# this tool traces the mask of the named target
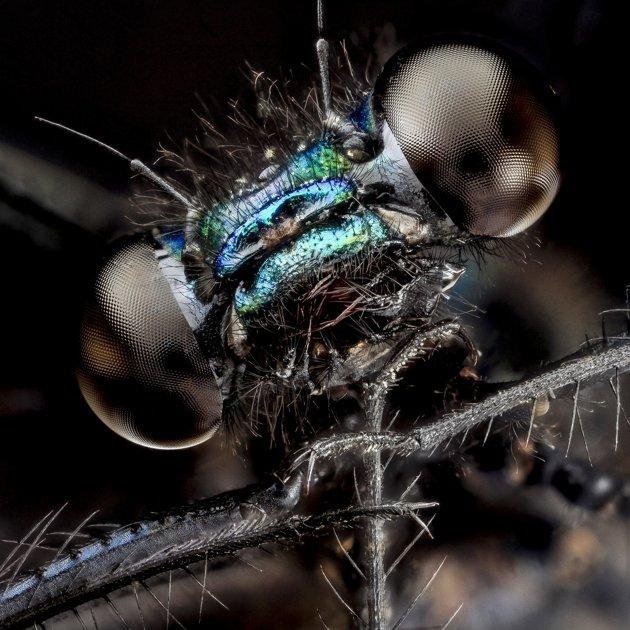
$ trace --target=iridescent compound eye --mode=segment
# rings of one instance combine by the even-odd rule
[[[174,276],[182,267],[148,238],[132,238],[118,245],[105,262],[96,278],[93,297],[84,322],[81,341],[81,366],[78,376],[82,392],[91,408],[104,423],[117,433],[135,443],[155,448],[171,449],[191,447],[213,436],[221,420],[222,400],[215,376],[198,343],[194,332],[195,314],[188,309],[194,301],[179,293],[186,285],[182,278]]]
[[[375,106],[389,126],[409,164],[421,183],[460,227],[476,235],[507,237],[525,230],[547,210],[557,191],[559,182],[557,129],[543,101],[523,72],[506,58],[490,50],[466,43],[442,43],[405,50],[388,63],[379,80],[375,93]]]

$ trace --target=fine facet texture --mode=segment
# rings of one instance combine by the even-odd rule
[[[544,213],[554,198],[559,184],[557,132],[550,115],[542,101],[530,88],[524,76],[506,59],[491,51],[466,43],[435,44],[403,53],[393,61],[383,76],[377,97],[383,114],[411,167],[421,182],[456,223],[473,234],[500,237],[510,236],[525,230]]]
[[[95,283],[93,303],[88,310],[82,331],[79,382],[88,404],[104,423],[120,435],[136,443],[156,448],[184,448],[203,442],[213,434],[221,418],[221,397],[212,369],[203,356],[193,331],[182,312],[169,283],[159,266],[153,244],[144,240],[134,239],[117,248],[102,267]]]

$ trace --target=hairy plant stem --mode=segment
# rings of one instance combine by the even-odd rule
[[[385,583],[384,555],[385,551],[384,526],[383,521],[376,519],[367,519],[365,526],[365,573],[367,585],[367,594],[368,626],[369,630],[380,630],[386,626],[388,615],[388,604]],[[383,470],[380,450],[366,454],[364,467],[367,495],[365,503],[372,508],[378,508],[382,503]],[[368,431],[377,433],[381,431],[384,406],[384,393],[378,385],[368,392],[368,406],[366,410],[366,427]]]
[[[365,386],[365,431],[337,435],[317,440],[293,460],[283,480],[230,492],[138,522],[86,541],[83,547],[56,555],[52,562],[25,576],[12,575],[0,591],[0,627],[22,627],[39,623],[56,614],[108,594],[117,588],[206,559],[232,555],[244,548],[275,542],[289,543],[328,531],[334,526],[350,526],[360,518],[366,523],[366,575],[368,587],[368,628],[386,628],[389,607],[384,586],[383,556],[384,548],[383,527],[379,520],[411,515],[415,511],[435,504],[382,501],[383,474],[380,453],[384,449],[404,456],[419,451],[427,455],[454,437],[517,408],[548,392],[610,378],[617,382],[612,388],[617,400],[617,414],[621,412],[619,375],[630,370],[630,338],[590,346],[587,351],[570,357],[530,378],[500,388],[480,401],[406,433],[383,431],[382,421],[387,393],[395,383],[399,371],[413,358],[428,352],[442,337],[456,332],[456,324],[446,324],[441,328],[414,338],[386,367],[377,380]],[[313,466],[315,458],[336,456],[359,449],[364,453],[368,505],[309,515],[302,514],[300,508],[305,482],[305,465]],[[51,523],[45,517],[32,532],[33,540],[24,542],[29,550],[37,547],[42,527],[47,528]]]
[[[292,467],[297,470],[306,459],[312,461],[317,458],[336,457],[348,452],[359,451],[366,453],[387,450],[402,456],[407,456],[413,453],[422,453],[428,456],[441,446],[459,435],[465,434],[484,423],[500,417],[507,422],[511,421],[507,414],[525,405],[531,404],[537,397],[556,392],[579,383],[583,386],[594,382],[612,378],[630,370],[630,339],[624,339],[611,346],[603,344],[598,348],[591,348],[589,352],[571,356],[549,367],[533,377],[501,387],[490,395],[459,410],[451,412],[432,422],[415,428],[408,432],[382,431],[378,433],[371,431],[339,433],[329,437],[321,438],[304,449],[295,459]]]
[[[446,321],[427,331],[422,331],[413,335],[403,349],[398,353],[383,367],[375,381],[366,384],[363,389],[364,395],[367,433],[378,435],[381,431],[387,396],[397,381],[400,372],[412,361],[429,353],[439,344],[460,332],[460,325],[456,322]],[[367,626],[370,630],[382,630],[387,628],[390,608],[385,584],[386,578],[384,559],[386,548],[384,525],[382,521],[375,519],[368,519],[365,528],[365,563],[367,611],[368,613]],[[380,449],[373,449],[364,454],[364,472],[367,492],[366,505],[377,510],[382,503],[383,481],[383,469]]]

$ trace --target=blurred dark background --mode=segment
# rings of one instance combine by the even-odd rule
[[[125,164],[91,144],[32,120],[38,114],[99,138],[129,155],[151,163],[161,143],[176,142],[198,130],[195,116],[206,104],[215,119],[226,115],[228,99],[238,98],[247,108],[252,102],[245,61],[274,77],[292,71],[298,80],[308,80],[314,67],[314,2],[279,0],[220,0],[84,1],[0,0],[0,250],[3,254],[0,365],[0,527],[7,538],[20,535],[35,518],[68,499],[77,515],[100,506],[106,520],[126,520],[151,509],[242,484],[253,478],[246,464],[214,442],[187,452],[154,452],[124,442],[101,425],[83,402],[73,377],[76,337],[82,301],[103,247],[114,236],[131,230],[130,174]],[[622,180],[615,176],[615,163],[623,159],[620,135],[623,125],[615,104],[619,101],[618,40],[613,34],[612,0],[441,0],[409,1],[346,0],[328,7],[328,35],[372,46],[376,58],[419,35],[447,30],[485,34],[522,53],[556,90],[561,123],[564,179],[560,196],[537,228],[542,245],[525,268],[507,259],[495,260],[480,269],[472,269],[459,291],[485,309],[485,316],[469,320],[482,342],[486,373],[497,378],[516,376],[544,361],[574,350],[586,334],[599,335],[598,310],[621,303],[630,276],[626,265],[628,221]]]

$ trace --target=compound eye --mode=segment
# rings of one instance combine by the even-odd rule
[[[387,64],[376,86],[375,105],[389,126],[409,164],[421,183],[438,202],[455,223],[472,234],[496,237],[508,237],[523,231],[541,217],[554,199],[559,183],[557,130],[545,104],[523,72],[505,58],[488,49],[465,43],[440,43],[425,47],[405,50]]]
[[[197,445],[211,437],[221,422],[222,400],[218,385],[210,365],[203,355],[190,323],[176,296],[177,279],[169,281],[168,275],[178,263],[172,259],[159,257],[156,244],[148,239],[135,237],[118,244],[99,271],[82,329],[81,346],[81,365],[77,376],[83,395],[95,414],[111,429],[132,442],[149,447],[165,449],[179,449]]]

